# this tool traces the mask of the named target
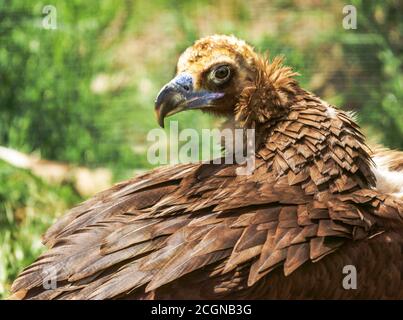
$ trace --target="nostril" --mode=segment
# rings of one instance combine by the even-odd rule
[[[179,86],[181,91],[188,93],[191,92],[193,89],[193,80],[191,76],[185,73],[182,73],[175,77],[172,81],[178,88]]]

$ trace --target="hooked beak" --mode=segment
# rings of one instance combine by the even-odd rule
[[[162,88],[157,97],[155,103],[155,110],[159,125],[163,128],[164,126],[164,118],[166,117],[185,110],[199,109],[213,106],[210,104],[215,100],[223,97],[223,93],[204,91],[193,91],[193,80],[191,76],[185,73],[184,73],[177,76]]]

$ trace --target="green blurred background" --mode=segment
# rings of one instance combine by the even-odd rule
[[[50,224],[67,209],[90,195],[93,191],[83,192],[76,180],[74,168],[88,169],[101,168],[107,173],[102,185],[126,178],[151,167],[146,160],[146,133],[157,126],[153,110],[153,100],[160,87],[173,76],[177,58],[184,49],[201,36],[217,33],[233,34],[248,41],[260,51],[269,50],[271,55],[284,54],[287,63],[299,72],[302,86],[344,109],[357,111],[359,121],[372,144],[381,143],[389,147],[403,149],[402,75],[402,2],[397,0],[375,1],[366,0],[340,1],[295,0],[271,1],[219,1],[83,0],[51,0],[47,2],[36,0],[0,0],[0,146],[15,149],[28,155],[38,166],[13,165],[0,159],[0,297],[6,297],[11,283],[19,271],[44,250],[39,238]],[[197,112],[177,115],[182,127],[204,128],[214,126],[214,120]],[[343,6],[353,4],[358,10],[357,30],[344,30],[343,25]],[[43,28],[43,7],[50,4],[57,9],[57,28],[51,31]],[[67,177],[55,179],[47,177],[48,168],[56,163]],[[91,175],[87,178],[90,184],[94,181]]]

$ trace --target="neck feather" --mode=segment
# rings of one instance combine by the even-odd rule
[[[255,62],[257,71],[255,79],[245,86],[235,109],[235,120],[239,127],[248,128],[255,128],[261,124],[277,119],[287,114],[291,106],[298,100],[298,96],[304,91],[298,85],[297,81],[293,77],[297,75],[290,67],[282,65],[282,58],[278,57],[274,58],[271,62],[266,58],[260,57],[256,57]]]

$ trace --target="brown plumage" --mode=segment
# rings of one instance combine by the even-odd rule
[[[234,37],[212,36],[198,41],[181,56],[178,63],[178,76],[161,91],[156,102],[156,112],[162,126],[165,116],[187,109],[196,108],[227,117],[234,128],[254,128],[256,132],[256,167],[250,175],[237,175],[238,164],[185,164],[160,168],[119,184],[74,208],[53,225],[44,236],[44,242],[50,249],[22,272],[12,286],[14,297],[30,299],[172,299],[215,298],[219,299],[316,298],[403,298],[403,202],[398,190],[389,192],[386,185],[379,189],[376,180],[381,173],[375,173],[369,150],[357,125],[351,117],[299,87],[290,68],[283,66],[280,59],[269,60],[256,54],[251,47]],[[343,289],[343,267],[347,265],[355,265],[358,277],[356,290]],[[403,160],[399,152],[379,151],[379,157],[390,158],[388,169],[401,172]],[[50,268],[57,273],[57,288],[43,290],[43,272]]]

